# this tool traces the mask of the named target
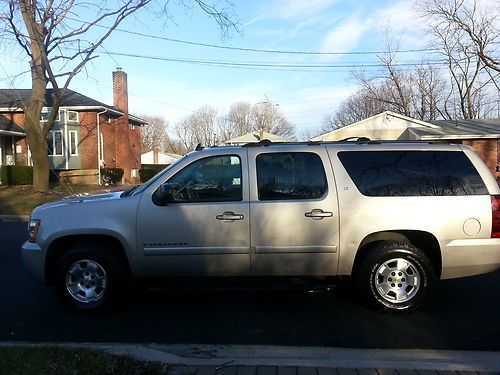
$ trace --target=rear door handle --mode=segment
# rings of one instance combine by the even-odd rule
[[[244,219],[244,215],[240,214],[236,214],[233,212],[228,211],[218,215],[216,217],[217,220],[229,221],[240,220]]]
[[[314,209],[310,211],[305,213],[305,217],[308,217],[313,219],[314,220],[320,220],[326,217],[332,217],[334,212],[324,211],[321,209]]]

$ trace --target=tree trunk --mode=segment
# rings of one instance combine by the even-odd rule
[[[40,129],[33,131],[29,131],[27,126],[26,132],[28,145],[29,145],[33,162],[33,190],[39,192],[47,192],[49,189],[49,172],[50,172],[48,155],[47,150],[46,137],[42,135]],[[30,122],[28,119],[26,122]]]
[[[52,124],[46,123],[44,127],[40,122],[40,117],[41,111],[44,105],[47,82],[41,62],[41,55],[40,50],[36,44],[32,45],[33,59],[31,63],[32,87],[31,94],[25,106],[25,128],[27,141],[31,152],[33,163],[33,190],[39,192],[47,192],[49,189],[49,164],[47,148],[47,139],[48,131]]]

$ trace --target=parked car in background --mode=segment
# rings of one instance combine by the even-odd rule
[[[127,294],[130,279],[219,280],[230,283],[243,278],[256,283],[264,278],[271,284],[292,278],[324,281],[343,276],[351,277],[359,293],[374,307],[390,312],[412,311],[428,300],[437,280],[476,275],[500,269],[500,189],[491,173],[479,157],[468,146],[452,144],[370,142],[367,138],[353,141],[273,144],[266,142],[235,147],[198,148],[142,185],[130,190],[64,200],[37,207],[32,213],[28,228],[29,239],[21,249],[25,265],[36,280],[54,286],[61,297],[77,308],[91,310],[104,306],[120,292]]]

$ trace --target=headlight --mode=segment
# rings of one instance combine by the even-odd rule
[[[29,242],[36,242],[36,238],[39,228],[40,224],[40,220],[30,219],[28,222],[28,226],[27,228],[29,240]]]

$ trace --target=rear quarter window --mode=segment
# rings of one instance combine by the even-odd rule
[[[347,151],[338,153],[338,157],[356,186],[363,195],[372,197],[391,196],[449,196],[488,195],[488,191],[478,172],[464,153],[460,151]]]

